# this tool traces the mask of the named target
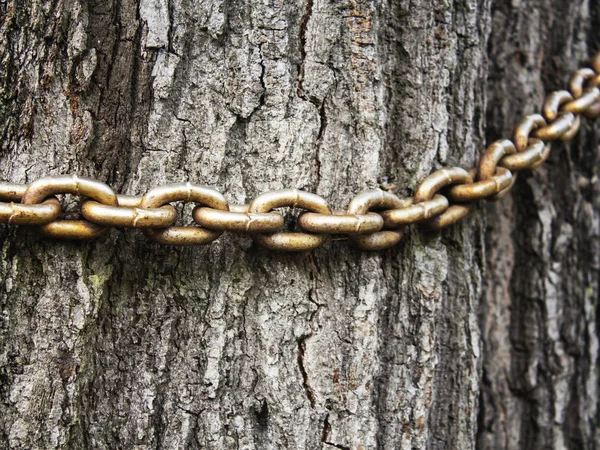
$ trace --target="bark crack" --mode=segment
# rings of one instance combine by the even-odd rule
[[[167,38],[167,48],[168,52],[179,56],[175,51],[173,44],[174,24],[174,9],[172,0],[167,0],[167,6],[169,25],[168,23]]]
[[[253,110],[251,114],[252,114],[263,106],[265,105],[265,100],[267,89],[265,80],[266,72],[266,68],[264,63],[264,59],[263,54],[262,47],[261,45],[260,50],[261,57],[259,63],[261,67],[260,81],[262,88],[262,93],[259,99],[259,105]]]
[[[314,391],[309,383],[309,378],[308,374],[304,365],[304,361],[306,354],[306,341],[313,335],[311,334],[302,336],[298,340],[298,364],[303,380],[303,386],[308,400],[312,408],[315,408],[316,403],[316,399]]]
[[[319,130],[317,135],[317,139],[316,146],[317,146],[314,165],[314,185],[317,186],[319,185],[321,174],[321,168],[320,153],[322,140],[328,124],[326,110],[326,98],[321,103],[319,111],[320,123]]]
[[[318,313],[320,309],[324,305],[319,302],[318,287],[318,273],[319,271],[315,260],[313,255],[309,255],[308,261],[309,273],[310,280],[312,281],[312,286],[309,290],[308,295],[308,300],[318,308],[312,312],[310,316],[309,320],[312,328],[312,323],[314,319]]]
[[[330,442],[322,442],[326,445],[345,450],[351,450],[351,448],[343,445],[342,444],[338,444]]]
[[[302,83],[303,83],[304,72],[306,57],[306,36],[308,23],[312,14],[313,4],[313,0],[307,0],[305,12],[300,21],[299,28],[300,53],[301,57],[301,61],[298,68],[297,91],[299,97],[306,99],[306,97],[303,91]]]
[[[313,104],[317,108],[320,122],[315,145],[316,149],[315,160],[313,165],[314,183],[315,188],[319,185],[321,164],[320,159],[320,149],[323,136],[327,127],[327,120],[325,104],[327,99],[321,100],[312,95],[309,95],[304,91],[303,84],[305,73],[305,65],[307,57],[307,53],[306,49],[308,24],[313,12],[313,4],[314,0],[307,0],[305,12],[300,21],[299,28],[299,36],[300,46],[299,46],[301,61],[298,67],[297,90],[297,94],[300,98]]]
[[[332,427],[329,421],[329,414],[328,412],[325,418],[323,428],[321,435],[321,442],[326,445],[329,446],[346,450],[351,450],[351,448],[347,446],[340,444],[328,441],[329,436],[331,432]]]
[[[331,431],[331,426],[328,419],[329,419],[329,413],[327,413],[324,420],[323,429],[321,435],[321,442],[323,443],[327,443],[327,440]]]
[[[256,419],[259,426],[263,431],[267,429],[268,427],[269,412],[268,405],[266,401],[267,400],[263,400],[260,411],[256,411]]]

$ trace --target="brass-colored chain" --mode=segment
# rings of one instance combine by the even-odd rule
[[[575,136],[581,126],[581,116],[596,118],[600,113],[600,52],[591,61],[591,68],[578,69],[571,77],[568,89],[550,93],[544,102],[543,113],[526,116],[517,125],[512,140],[505,139],[492,143],[483,154],[477,167],[469,170],[457,167],[444,168],[429,175],[418,185],[414,197],[402,199],[387,191],[373,190],[360,193],[350,202],[346,211],[332,211],[323,197],[304,191],[287,189],[264,193],[248,205],[230,205],[222,194],[210,188],[186,184],[165,185],[152,189],[142,197],[118,195],[107,185],[99,181],[73,176],[46,177],[27,185],[0,183],[0,223],[36,226],[41,233],[52,238],[83,240],[97,238],[110,227],[140,228],[150,239],[162,244],[181,245],[197,245],[210,243],[227,231],[248,234],[261,245],[274,250],[291,251],[309,251],[323,245],[329,235],[346,235],[360,248],[366,250],[383,250],[399,243],[406,225],[419,224],[436,230],[446,227],[468,215],[475,201],[486,199],[497,200],[507,193],[515,183],[517,171],[536,169],[549,157],[551,142],[557,140],[567,141]],[[81,214],[85,220],[60,220],[61,204],[55,196],[60,194],[74,194],[85,198],[81,204]],[[198,226],[188,227],[174,226],[177,216],[176,210],[170,203],[179,201],[194,203],[193,219]],[[284,232],[284,215],[274,210],[283,206],[305,210],[296,220],[301,232]]]

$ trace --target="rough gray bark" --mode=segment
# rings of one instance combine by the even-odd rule
[[[556,145],[548,162],[538,171],[520,176],[511,199],[491,206],[488,211],[486,287],[481,310],[483,346],[482,404],[478,445],[483,448],[597,448],[600,442],[598,435],[598,315],[600,252],[599,180],[598,123],[587,122],[572,145]],[[565,2],[556,0],[534,9],[521,2],[494,1],[492,34],[490,38],[490,71],[487,137],[510,132],[515,116],[534,112],[547,91],[560,89],[569,76],[600,42],[598,31],[600,4],[596,1]]]
[[[598,154],[592,126],[534,175],[521,176],[513,198],[488,208],[487,234],[484,208],[442,233],[411,229],[397,249],[369,254],[336,240],[311,254],[278,254],[260,249],[244,236],[226,235],[204,248],[160,247],[137,232],[114,230],[91,244],[51,242],[24,228],[2,227],[0,353],[0,447],[13,449],[290,448],[591,448],[596,444],[598,251]],[[597,2],[479,0],[370,2],[362,0],[253,1],[129,0],[0,0],[0,84],[1,178],[28,183],[45,174],[77,173],[103,180],[122,193],[142,194],[159,183],[189,181],[218,188],[233,203],[246,203],[265,190],[294,187],[319,193],[339,210],[360,190],[381,186],[405,196],[433,169],[448,165],[472,166],[488,141],[508,135],[518,114],[538,109],[545,90],[561,86],[595,43],[590,28]]]

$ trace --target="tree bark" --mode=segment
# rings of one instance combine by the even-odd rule
[[[261,249],[246,236],[227,234],[208,246],[188,248],[159,246],[135,231],[114,229],[92,243],[53,242],[24,227],[3,226],[0,230],[0,447],[10,449],[304,449],[595,448],[598,444],[598,331],[600,205],[596,124],[588,121],[572,145],[556,144],[550,161],[534,173],[521,175],[512,195],[498,203],[482,206],[460,223],[438,233],[410,227],[400,245],[385,252],[362,252],[343,240],[332,240],[312,253],[286,254]],[[246,0],[0,0],[0,177],[27,184],[42,176],[75,173],[104,181],[119,192],[140,195],[159,184],[186,181],[216,188],[232,203],[248,203],[264,191],[293,187],[321,194],[333,209],[343,209],[359,191],[380,187],[407,196],[430,171],[446,166],[472,167],[490,141],[509,136],[520,115],[539,111],[545,92],[565,86],[569,76],[598,45],[599,0],[481,0],[372,2],[363,0],[250,1]],[[192,223],[187,208],[178,220]]]
[[[597,448],[600,442],[598,431],[598,315],[600,254],[599,250],[600,222],[598,123],[587,121],[572,145],[555,145],[549,161],[540,170],[520,176],[511,197],[489,207],[486,241],[488,267],[480,316],[483,342],[483,364],[478,446],[482,448]],[[537,9],[520,2],[494,1],[489,52],[490,66],[487,139],[510,132],[515,116],[534,112],[547,91],[562,89],[569,76],[599,44],[599,1],[570,2],[552,1]]]

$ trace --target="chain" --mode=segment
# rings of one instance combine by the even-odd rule
[[[360,248],[366,250],[383,250],[399,243],[406,225],[417,224],[433,229],[447,227],[468,215],[474,203],[483,199],[498,200],[513,187],[518,171],[536,169],[549,157],[552,140],[571,140],[579,130],[582,116],[595,119],[600,113],[600,52],[591,61],[592,68],[580,68],[570,78],[569,89],[550,93],[544,102],[543,113],[526,116],[516,126],[512,140],[505,139],[492,143],[483,154],[477,167],[467,170],[457,167],[444,168],[429,175],[418,186],[413,198],[401,198],[384,190],[371,190],[360,193],[350,202],[346,211],[332,211],[325,200],[316,194],[294,189],[272,191],[260,195],[248,205],[230,205],[222,194],[215,190],[186,183],[160,186],[149,191],[143,197],[119,195],[103,182],[76,176],[45,177],[27,185],[0,183],[0,223],[36,226],[43,235],[60,239],[88,240],[100,236],[110,227],[140,228],[151,240],[168,245],[199,245],[211,243],[226,231],[248,234],[261,245],[273,250],[292,251],[309,251],[323,245],[330,235],[346,235]],[[55,195],[70,194],[84,197],[80,209],[83,220],[60,220],[61,204]],[[171,202],[195,203],[192,215],[197,226],[174,226],[178,214]],[[284,232],[284,215],[274,209],[286,207],[303,209],[296,222],[302,232]]]

